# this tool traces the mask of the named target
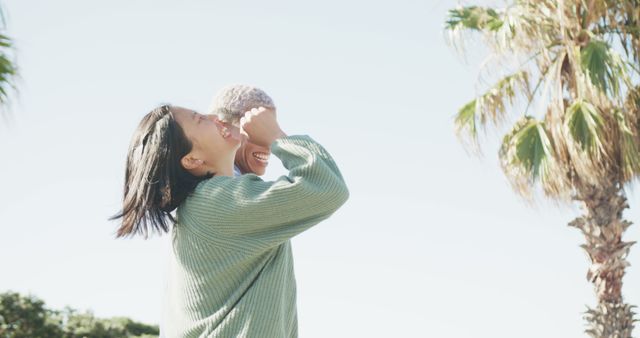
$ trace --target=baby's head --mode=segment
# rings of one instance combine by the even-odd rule
[[[249,111],[254,108],[262,107],[276,109],[273,100],[262,90],[253,86],[243,85],[230,85],[221,89],[214,97],[209,113],[217,115],[220,120],[238,126],[240,118],[244,116],[245,112]]]
[[[245,112],[249,111],[253,108],[263,107],[274,109],[276,108],[271,98],[262,90],[253,86],[243,85],[232,85],[222,88],[215,96],[208,113],[217,115],[220,120],[238,127],[240,118],[244,116]],[[270,149],[245,141],[236,152],[235,164],[242,174],[253,173],[260,176],[264,174],[267,166],[270,153]]]

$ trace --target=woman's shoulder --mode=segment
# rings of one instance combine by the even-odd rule
[[[229,202],[230,195],[237,194],[238,189],[239,190],[251,189],[251,186],[257,184],[265,182],[255,174],[245,174],[237,177],[229,176],[214,176],[208,179],[201,181],[187,199],[186,202],[202,199],[213,200],[221,198]]]
[[[234,219],[238,214],[239,210],[252,202],[256,195],[260,195],[259,191],[265,183],[262,179],[254,174],[248,174],[237,177],[225,176],[215,176],[200,182],[178,208],[177,213],[185,220],[189,219],[196,224],[214,224],[225,223],[225,220]]]

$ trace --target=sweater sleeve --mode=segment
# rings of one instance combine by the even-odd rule
[[[285,241],[327,218],[347,201],[349,193],[339,170],[329,153],[320,145],[307,136],[291,136],[278,139],[271,145],[272,153],[279,158],[289,173],[273,181],[264,181],[256,175],[249,174],[234,178],[228,177],[215,177],[200,183],[188,201],[189,217],[193,219],[197,225],[197,232],[207,237],[219,239],[220,235],[239,237],[249,236],[266,243],[277,244]]]

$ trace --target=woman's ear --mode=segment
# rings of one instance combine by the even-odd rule
[[[182,165],[185,169],[190,170],[194,169],[200,166],[204,163],[202,160],[194,158],[188,155],[183,157],[182,156],[181,163]]]

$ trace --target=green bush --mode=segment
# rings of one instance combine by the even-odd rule
[[[68,307],[63,310],[55,310],[47,309],[43,301],[33,296],[24,296],[14,292],[0,293],[0,338],[148,338],[159,337],[159,327],[137,322],[125,317],[115,317],[107,319],[97,318],[90,311],[80,312]]]

